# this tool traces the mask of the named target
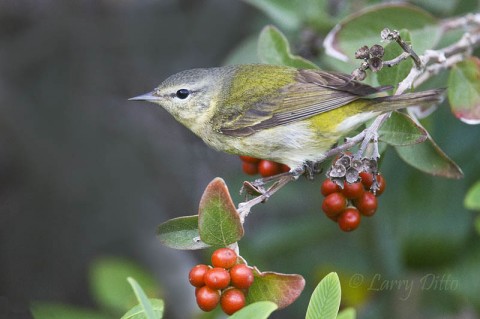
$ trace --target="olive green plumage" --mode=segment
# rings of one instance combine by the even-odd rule
[[[382,113],[410,106],[424,106],[440,102],[443,90],[433,90],[394,96],[376,97],[368,97],[389,89],[389,87],[374,87],[351,80],[349,75],[318,70],[301,70],[289,67],[268,65],[240,65],[217,68],[187,70],[171,76],[150,93],[132,99],[149,101],[159,104],[213,148],[225,152],[273,160],[296,168],[306,161],[315,161],[339,139],[363,123]]]

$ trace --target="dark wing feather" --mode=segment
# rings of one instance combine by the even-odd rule
[[[224,134],[232,136],[249,136],[257,131],[302,120],[343,106],[353,101],[362,97],[384,91],[392,87],[383,87],[375,88],[359,82],[352,81],[349,75],[322,71],[318,70],[299,70],[297,75],[296,82],[280,89],[275,95],[264,100],[259,101],[253,105],[240,116],[222,125],[220,131]]]
[[[350,93],[361,97],[370,95],[388,90],[392,88],[392,86],[373,87],[364,83],[353,81],[350,75],[334,72],[329,72],[318,70],[299,70],[297,78],[299,83],[307,83],[316,84],[323,87]]]

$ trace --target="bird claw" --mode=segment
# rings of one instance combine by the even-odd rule
[[[243,185],[240,191],[240,194],[250,195],[256,197],[262,197],[261,203],[265,202],[268,198],[285,185],[289,182],[298,178],[296,170],[291,171],[259,179],[252,182],[244,181]],[[265,186],[270,183],[272,183],[270,187],[266,188]]]
[[[243,185],[240,191],[241,194],[245,193],[245,194],[253,196],[258,196],[263,195],[266,191],[264,187],[259,185],[256,185],[255,183],[260,180],[257,180],[253,182],[245,181],[244,180]]]

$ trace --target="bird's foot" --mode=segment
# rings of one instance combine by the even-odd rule
[[[247,181],[244,182],[240,192],[242,194],[258,197],[261,196],[265,199],[262,202],[266,201],[270,196],[281,188],[289,182],[297,179],[307,171],[306,165],[303,165],[286,172],[258,179],[251,182]],[[312,163],[310,171],[313,172],[317,170],[314,170],[315,167]]]

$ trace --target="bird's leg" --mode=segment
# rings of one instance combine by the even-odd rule
[[[263,186],[271,182],[275,182],[282,178],[284,176],[288,176],[292,175],[295,176],[295,174],[292,174],[292,171],[287,171],[289,172],[285,172],[278,174],[270,176],[255,180],[253,183],[254,185],[259,186]]]
[[[244,182],[244,187],[241,192],[246,191],[253,190],[255,194],[261,194],[265,192],[265,185],[272,182],[274,183],[278,181],[284,177],[288,177],[292,180],[298,179],[298,176],[305,175],[307,179],[312,180],[314,179],[314,176],[319,174],[323,171],[320,166],[321,162],[306,161],[303,165],[290,170],[290,171],[259,179],[252,182]]]
[[[243,222],[245,218],[249,213],[251,208],[256,205],[260,203],[264,203],[271,196],[279,190],[288,183],[296,179],[294,175],[289,172],[276,175],[278,178],[266,191],[262,186],[262,190],[259,190],[258,187],[253,186],[252,183],[244,182],[244,186],[241,188],[248,192],[247,187],[252,187],[258,193],[257,197],[245,202],[240,203],[237,210],[240,216],[241,221]]]
[[[310,161],[287,172],[283,173],[249,182],[245,181],[240,192],[245,193],[257,197],[242,203],[240,203],[237,210],[240,216],[242,222],[249,213],[251,208],[259,203],[263,203],[268,200],[270,196],[271,196],[291,181],[297,180],[300,176],[305,174],[307,178],[312,180],[315,175],[321,173],[321,169],[317,162],[310,162]],[[268,189],[264,188],[267,183],[273,183]]]
[[[267,194],[272,187],[281,180],[285,178],[288,180],[294,180],[298,178],[303,172],[299,173],[295,170],[290,170],[292,171],[282,173],[275,175],[257,179],[253,182],[245,181],[240,191],[241,194],[245,193],[250,195],[257,196],[263,195]],[[273,183],[269,190],[264,187],[269,183]]]
[[[270,191],[276,187],[280,188],[290,181],[298,179],[302,175],[306,175],[308,179],[313,179],[313,175],[321,172],[321,169],[318,168],[317,163],[312,162],[308,162],[300,166],[299,166],[287,172],[282,173],[258,179],[252,182],[244,181],[243,185],[240,191],[240,194],[245,194],[255,196],[267,195],[264,201],[270,196],[267,194],[272,192]],[[266,190],[266,185],[272,182],[272,186]],[[275,185],[282,185],[278,186]]]

